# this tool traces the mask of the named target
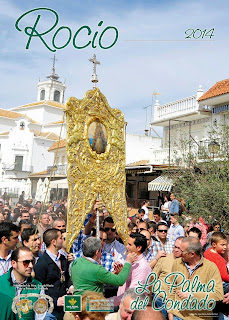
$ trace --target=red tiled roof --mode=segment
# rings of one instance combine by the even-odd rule
[[[2,136],[7,135],[9,134],[9,131],[5,132],[1,132],[0,135],[4,135]]]
[[[29,131],[33,132],[35,137],[40,137],[45,138],[51,140],[59,140],[59,136],[56,134],[52,132],[43,132],[36,130],[31,130]]]
[[[29,176],[33,176],[42,175],[47,175],[47,170],[43,170],[45,171],[42,171],[34,173],[30,173]]]
[[[135,162],[131,163],[130,163],[126,165],[127,167],[130,166],[140,166],[149,164],[149,160],[142,160],[138,161]]]
[[[66,146],[66,140],[65,139],[58,141],[54,142],[54,144],[47,150],[49,151],[54,150],[60,148],[62,148]]]
[[[0,117],[15,119],[22,118],[20,117],[24,117],[28,119],[33,123],[38,123],[36,122],[26,115],[12,111],[7,110],[3,109],[0,109]]]
[[[226,79],[218,82],[205,93],[197,100],[199,101],[206,100],[206,99],[221,95],[229,93],[229,79]]]
[[[45,105],[51,106],[63,109],[65,109],[65,105],[62,103],[50,100],[41,100],[43,101],[39,101],[24,105],[16,107],[15,109],[14,107],[14,110],[23,108],[27,108]]]

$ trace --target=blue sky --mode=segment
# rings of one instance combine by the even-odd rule
[[[169,102],[195,94],[200,84],[207,90],[217,81],[228,78],[229,66],[229,22],[228,17],[229,3],[225,1],[200,0],[196,1],[114,0],[68,0],[62,1],[42,0],[0,0],[0,82],[1,86],[0,95],[0,108],[8,109],[20,105],[36,101],[38,79],[44,80],[46,75],[51,72],[53,53],[48,50],[38,38],[32,38],[29,50],[24,49],[29,37],[23,32],[17,31],[14,25],[17,19],[24,13],[30,10],[43,7],[50,8],[57,12],[59,16],[59,22],[56,28],[43,38],[50,44],[55,31],[62,26],[68,26],[72,31],[73,35],[82,25],[87,25],[92,29],[92,36],[96,30],[100,32],[107,26],[114,26],[118,29],[119,35],[118,41],[112,48],[105,50],[98,46],[94,49],[90,47],[79,50],[74,48],[71,40],[67,47],[56,52],[57,61],[56,70],[62,81],[66,80],[67,87],[66,98],[72,96],[82,98],[85,92],[92,87],[90,80],[92,72],[92,67],[88,60],[95,53],[101,64],[97,70],[99,81],[98,86],[108,100],[110,106],[119,108],[125,113],[125,118],[128,123],[127,132],[132,133],[143,133],[145,126],[145,112],[142,108],[152,103],[152,93],[157,90],[160,94],[159,99],[160,104]],[[185,40],[185,32],[189,28],[207,30],[215,28],[213,41],[194,41]],[[53,14],[43,12],[39,23],[39,32],[46,30],[52,26],[54,22]],[[20,27],[33,26],[37,16],[37,12],[24,17]],[[59,34],[57,39],[59,44],[66,42],[66,32]],[[112,31],[103,38],[107,44],[113,40]],[[81,37],[80,42],[91,40],[85,33]],[[98,24],[102,19],[103,25],[99,29]],[[186,41],[159,41],[161,40],[184,40]],[[157,41],[141,41],[143,40],[159,40]],[[127,40],[142,40],[140,41],[125,41]]]

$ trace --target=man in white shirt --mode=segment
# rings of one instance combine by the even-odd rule
[[[126,250],[125,246],[115,239],[116,227],[115,229],[114,223],[112,217],[108,216],[104,221],[104,229],[107,235],[107,239],[105,244],[102,250],[113,255],[114,259],[114,263],[115,262],[119,261],[120,263],[124,264],[126,257]]]
[[[111,216],[109,216],[104,220],[103,225],[104,229],[107,235],[106,243],[105,244],[102,250],[103,261],[103,265],[106,265],[107,263],[111,265],[111,271],[115,262],[118,262],[124,265],[126,258],[126,247],[118,241],[115,239],[116,229],[114,223],[114,222]],[[110,296],[116,295],[118,288],[113,286],[108,285],[104,287],[104,296],[107,298],[112,297]],[[113,256],[113,261],[107,261],[108,258],[110,260],[109,256]],[[109,255],[106,255],[106,253],[109,254]]]
[[[179,223],[178,220],[178,214],[176,213],[171,213],[171,215],[170,219],[171,223],[170,227],[168,231],[168,237],[170,241],[174,243],[178,237],[183,237],[185,236],[184,229]]]

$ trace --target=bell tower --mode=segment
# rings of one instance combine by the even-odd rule
[[[47,76],[47,80],[41,82],[39,81],[37,86],[38,90],[37,101],[48,100],[50,100],[55,101],[60,103],[64,103],[64,95],[66,87],[66,85],[58,80],[59,78],[55,71],[55,64],[57,60],[55,57],[55,54],[52,60],[53,60],[53,64],[51,74]]]

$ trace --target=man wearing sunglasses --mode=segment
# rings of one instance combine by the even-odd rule
[[[102,254],[103,260],[102,258],[103,265],[105,265],[110,264],[112,272],[115,263],[120,265],[120,266],[124,265],[126,257],[126,250],[125,246],[118,241],[117,241],[115,237],[116,233],[116,229],[114,223],[114,222],[111,216],[109,216],[103,221],[104,230],[106,233],[107,237],[106,242],[102,250]],[[116,295],[118,288],[117,286],[110,285],[106,285],[104,288],[104,294],[106,298],[108,298],[114,295]],[[112,261],[110,260],[110,256],[112,256]]]
[[[108,216],[104,221],[104,224],[103,224],[105,232],[106,232],[107,236],[106,244],[104,246],[103,251],[104,251],[113,255],[114,261],[114,262],[118,262],[118,261],[123,264],[124,264],[126,257],[126,250],[125,246],[115,239],[116,229],[114,225],[114,221],[113,221],[112,217]]]
[[[173,249],[173,242],[172,242],[167,238],[168,228],[167,223],[165,222],[159,222],[157,226],[156,237],[157,241],[152,241],[152,245],[151,248],[153,252],[154,260],[153,259],[150,263],[151,268],[155,267],[154,266],[160,258],[165,256],[168,254],[172,253]]]
[[[32,253],[29,248],[25,247],[19,247],[12,252],[11,260],[12,262],[12,267],[7,273],[0,277],[0,319],[8,320],[13,319],[19,319],[12,311],[11,307],[13,302],[13,298],[22,294],[27,294],[27,298],[23,297],[18,299],[27,299],[31,301],[33,305],[37,298],[32,295],[35,294],[44,294],[44,290],[41,290],[41,283],[33,278],[31,276],[32,271],[35,261]],[[34,314],[33,308],[21,308],[22,319],[35,319],[43,320],[46,314],[40,315]],[[26,312],[23,315],[23,310]]]
[[[137,228],[139,233],[144,230],[148,230],[148,223],[143,221],[141,222],[139,222],[138,226],[137,224]]]

